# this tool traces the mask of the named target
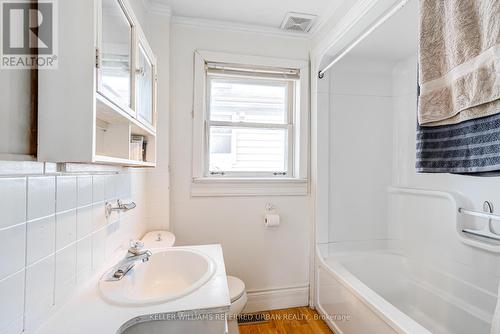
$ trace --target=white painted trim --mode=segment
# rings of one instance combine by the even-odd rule
[[[172,11],[171,7],[164,2],[162,2],[154,0],[142,0],[142,3],[145,10],[148,14],[154,14],[164,16],[170,18],[172,15]]]
[[[353,40],[356,38],[348,36],[353,33],[353,28],[357,26],[360,22],[365,23],[371,19],[371,17],[367,17],[367,13],[375,17],[379,14],[375,11],[371,11],[377,4],[380,0],[358,0],[349,10],[335,26],[328,35],[323,38],[312,50],[311,53],[317,64],[319,66],[322,59],[329,51],[334,54],[340,50],[342,46],[338,46],[342,40]],[[334,47],[338,50],[333,51]]]
[[[192,124],[193,147],[192,152],[192,174],[193,180],[204,179],[207,163],[205,154],[206,138],[205,120],[206,116],[206,79],[205,62],[227,63],[241,65],[287,68],[300,70],[300,92],[298,110],[294,116],[293,156],[294,162],[292,179],[305,180],[309,175],[309,165],[308,161],[309,155],[310,87],[309,60],[300,59],[275,58],[252,55],[244,55],[203,50],[195,50],[193,62],[194,70]],[[250,178],[243,184],[227,184],[222,188],[219,183],[205,183],[201,185],[196,185],[201,182],[194,182],[191,189],[191,196],[239,196],[282,195],[303,196],[308,194],[308,184],[307,180],[300,187],[293,183],[293,187],[285,187],[279,186],[275,189],[268,184],[275,184],[267,179],[265,183],[259,182],[260,178]]]
[[[228,21],[215,20],[198,18],[179,16],[174,15],[171,22],[175,25],[190,27],[227,31],[243,32],[254,33],[272,36],[297,39],[308,39],[312,36],[308,33],[302,33],[282,30],[278,28],[256,25],[240,23]]]
[[[339,8],[342,4],[342,1],[332,1],[332,3],[327,9],[323,11],[323,15],[319,16],[318,17],[308,33],[313,36],[311,38],[315,38],[318,33],[324,28],[326,24],[332,20],[332,18],[336,13]]]
[[[42,175],[45,171],[45,167],[43,162],[29,161],[0,161],[0,176],[21,175]]]
[[[247,304],[243,311],[245,313],[249,313],[272,310],[306,306],[309,304],[309,285],[305,285],[301,286],[266,290],[247,291],[248,300]]]
[[[191,187],[191,196],[198,197],[253,196],[308,196],[308,182],[306,179],[266,178],[261,178],[257,179],[253,178],[242,179],[232,178],[194,178]]]
[[[255,55],[246,55],[204,50],[196,50],[196,53],[200,55],[204,62],[226,63],[251,66],[250,65],[256,66],[286,68],[303,70],[308,68],[309,62],[305,59],[297,59],[283,58],[267,57]]]
[[[113,174],[123,172],[127,169],[122,167],[106,165],[71,163],[59,163],[59,164],[48,162],[26,161],[0,161],[0,177],[35,175],[71,174]]]

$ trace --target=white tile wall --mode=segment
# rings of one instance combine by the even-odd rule
[[[49,255],[54,253],[55,249],[56,232],[55,223],[55,216],[54,215],[47,217],[38,219],[27,222],[27,264],[29,265]]]
[[[77,239],[81,239],[88,235],[93,231],[92,210],[92,205],[90,205],[83,207],[79,207],[76,212],[77,216],[77,227],[76,225],[77,233]]]
[[[54,290],[55,268],[55,256],[52,255],[27,267],[26,274],[25,327],[27,329],[35,329],[41,322],[46,317],[51,313],[54,307]]]
[[[0,331],[5,334],[18,333],[22,332],[23,328],[24,295],[25,272],[24,270],[20,272],[0,281],[0,295],[2,299],[0,303]]]
[[[56,194],[55,189],[55,176],[49,176],[47,177],[28,177],[28,193],[27,212],[28,220],[32,220],[47,216],[54,215],[55,211],[55,198]]]
[[[0,211],[2,214],[2,218],[0,221],[0,229],[9,227],[21,223],[25,223],[26,219],[26,178],[12,178],[10,179],[0,179]]]
[[[24,329],[33,330],[48,316],[68,299],[78,286],[86,281],[92,274],[101,269],[110,249],[115,249],[124,241],[125,235],[118,233],[120,228],[120,214],[115,214],[107,220],[104,211],[104,202],[121,198],[125,200],[131,198],[130,173],[121,174],[34,176],[7,178],[0,178],[0,269],[0,334],[20,334]]]
[[[12,274],[24,269],[25,265],[25,254],[26,249],[25,245],[26,229],[26,224],[21,224],[13,227],[2,230],[0,230],[0,240],[3,240],[0,244],[0,280]]]
[[[77,213],[76,209],[72,209],[63,213],[58,213],[56,216],[56,249],[59,250],[64,247],[68,246],[69,244],[74,243],[77,239]]]
[[[77,180],[76,176],[58,176],[56,180],[57,186],[57,199],[56,206],[57,212],[61,212],[73,209],[75,209],[77,205]]]

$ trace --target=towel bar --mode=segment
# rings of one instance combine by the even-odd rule
[[[458,212],[463,214],[465,215],[469,215],[484,218],[494,220],[500,220],[500,215],[496,215],[491,213],[486,212],[482,212],[470,210],[462,208],[460,208],[459,207]]]
[[[486,212],[482,212],[460,208],[458,210],[459,213],[466,215],[474,216],[476,217],[485,218],[489,220],[487,225],[485,225],[482,229],[478,230],[472,229],[462,229],[462,232],[468,234],[479,237],[481,237],[497,241],[500,241],[500,235],[493,232],[492,233],[491,220],[500,220],[500,216],[492,213],[492,207],[491,203],[486,201],[484,204],[484,208]]]

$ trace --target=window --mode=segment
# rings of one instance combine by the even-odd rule
[[[242,75],[235,69],[231,70],[220,64],[207,64],[207,104],[206,129],[207,143],[208,175],[229,176],[288,176],[293,169],[293,125],[298,77],[295,70],[282,70],[277,74],[272,75],[252,69],[250,78],[244,71]]]
[[[195,183],[205,183],[215,180],[219,182],[226,180],[243,180],[247,182],[276,180],[304,182],[307,170],[308,92],[307,87],[308,63],[303,61],[278,60],[259,57],[222,54],[203,51],[196,51],[195,56],[195,83],[193,117],[194,121],[193,134],[193,178]]]

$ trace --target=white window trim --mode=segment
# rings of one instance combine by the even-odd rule
[[[193,106],[193,160],[191,196],[258,196],[262,195],[301,196],[308,194],[309,101],[309,62],[305,60],[284,59],[196,50],[194,54],[194,83]],[[293,167],[292,177],[239,177],[209,176],[205,175],[207,161],[205,152],[206,142],[205,132],[206,98],[206,79],[205,66],[206,62],[212,62],[269,67],[300,69],[300,98],[298,112],[294,114],[294,118]]]

